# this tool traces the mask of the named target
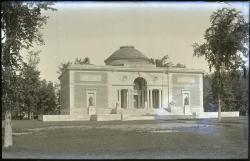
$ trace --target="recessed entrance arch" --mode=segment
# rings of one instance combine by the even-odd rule
[[[133,83],[134,85],[133,103],[134,108],[144,108],[146,103],[144,102],[147,102],[147,83],[145,79],[141,77],[139,77],[135,79]]]

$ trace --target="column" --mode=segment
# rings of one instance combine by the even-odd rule
[[[129,103],[129,107],[131,110],[132,106],[132,100],[133,102],[132,95],[132,89],[130,89],[129,92],[129,100],[130,98]]]
[[[119,106],[121,109],[121,90],[119,90]]]
[[[131,100],[130,95],[130,89],[128,89],[128,110],[131,106],[130,105]]]
[[[120,98],[119,100],[120,96],[120,90],[118,88],[117,93],[117,101],[119,104]]]
[[[151,108],[153,108],[153,99],[154,101],[153,94],[153,90],[151,90]]]
[[[141,93],[142,97],[142,106],[144,109],[144,91],[143,89]]]
[[[150,99],[149,94],[149,90],[147,90],[147,108],[149,108],[149,97]]]
[[[162,108],[162,90],[159,90],[159,108]]]
[[[150,90],[150,106],[148,107],[152,108],[152,90]]]
[[[134,101],[133,94],[133,90],[131,88],[131,107],[133,110],[134,106]]]
[[[126,106],[127,110],[129,106],[129,89],[127,89],[127,96],[126,94],[127,102],[127,108]]]

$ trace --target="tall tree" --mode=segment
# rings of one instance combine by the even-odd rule
[[[234,9],[222,8],[213,13],[210,18],[211,25],[205,32],[204,39],[207,41],[201,44],[195,43],[193,44],[194,52],[194,56],[204,56],[208,63],[210,71],[213,70],[214,72],[213,91],[216,93],[219,107],[218,114],[218,119],[221,120],[221,102],[222,104],[221,94],[223,93],[223,89],[225,77],[225,73],[239,69],[245,63],[243,58],[248,56],[248,51],[247,47],[249,38],[248,28],[249,30],[249,24],[245,22],[243,15],[238,11]]]
[[[27,63],[25,62],[23,62],[23,66],[20,74],[23,80],[22,88],[23,88],[22,92],[24,96],[23,100],[23,104],[22,109],[21,111],[28,115],[29,120],[33,119],[34,112],[36,112],[37,106],[39,100],[38,93],[39,95],[40,81],[40,73],[37,68],[37,66],[40,60],[38,56],[38,55],[40,51],[36,52],[31,51],[31,52],[28,53],[27,59]]]
[[[14,101],[16,98],[17,85],[16,81],[17,73],[20,67],[20,63],[22,60],[20,53],[20,49],[28,49],[33,46],[33,43],[40,45],[44,44],[40,30],[45,23],[48,17],[41,14],[42,10],[54,9],[50,7],[53,3],[47,2],[32,2],[10,1],[5,1],[1,3],[1,44],[2,48],[1,55],[1,61],[2,83],[2,107],[5,113],[5,128],[4,143],[4,147],[10,147],[13,143],[12,139],[11,116],[11,112],[15,107]]]

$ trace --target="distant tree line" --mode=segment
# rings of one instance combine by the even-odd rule
[[[44,79],[40,80],[40,71],[36,68],[40,60],[38,55],[40,51],[36,52],[28,52],[27,61],[21,63],[21,67],[17,74],[16,81],[18,89],[16,91],[16,96],[15,103],[17,107],[12,112],[12,117],[15,119],[36,119],[38,115],[60,114],[60,85]],[[61,64],[58,68],[58,73],[60,74],[73,63],[69,61]],[[90,64],[89,58],[87,57],[83,59],[76,57],[74,63],[75,64]]]
[[[59,70],[57,72],[60,76],[64,71],[66,69],[71,65],[74,64],[84,65],[85,64],[91,65],[90,62],[90,61],[89,57],[81,58],[76,57],[74,62],[68,61],[60,64],[58,67]]]
[[[222,102],[221,107],[222,105],[222,111],[239,111],[241,116],[242,115],[246,115],[248,112],[248,97],[249,93],[248,89],[249,77],[249,68],[245,70],[239,70],[235,71],[227,72],[223,74],[223,80],[224,84],[223,89],[221,96]],[[214,111],[218,111],[218,105],[216,92],[214,92],[215,88],[216,87],[212,87],[215,85],[214,80],[215,74],[213,73],[211,74],[206,74],[204,77],[203,90],[204,106],[204,110],[205,112]]]
[[[41,80],[40,77],[40,71],[36,68],[40,60],[38,56],[39,52],[29,52],[27,57],[27,61],[22,62],[20,66],[20,70],[18,72],[16,79],[18,90],[16,90],[16,96],[15,103],[17,107],[12,111],[12,115],[14,119],[34,119],[35,116],[46,114],[59,114],[59,94],[57,89],[58,85],[50,81],[46,81],[45,79]]]
[[[186,68],[186,65],[185,65],[181,63],[174,64],[170,59],[171,58],[167,55],[164,56],[160,59],[155,59],[151,58],[150,61],[151,63],[156,65],[156,67],[175,67],[182,68]]]
[[[40,78],[40,72],[37,67],[40,61],[39,56],[40,51],[34,52],[30,50],[27,54],[27,57],[26,61],[22,61],[19,65],[19,70],[16,70],[15,83],[15,87],[13,95],[15,95],[15,99],[12,100],[15,107],[11,111],[13,119],[37,119],[38,115],[60,114],[60,84],[45,80]],[[84,58],[80,58],[76,57],[74,62],[69,61],[65,63],[61,63],[58,69],[57,73],[60,74],[72,64],[90,64],[90,60],[88,57]],[[4,108],[2,108],[2,114],[4,114]]]

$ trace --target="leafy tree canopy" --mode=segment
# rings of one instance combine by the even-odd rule
[[[16,96],[17,90],[18,92],[17,72],[20,68],[22,64],[22,58],[20,54],[20,49],[30,49],[34,43],[40,45],[44,44],[40,30],[44,24],[46,24],[48,17],[41,14],[41,10],[54,10],[56,9],[49,7],[54,4],[50,2],[32,2],[10,1],[5,1],[1,3],[1,58],[2,85],[3,104],[2,104],[4,109],[11,110],[14,106],[14,102],[17,97]]]
[[[228,78],[228,74],[235,74],[237,70],[241,67],[243,67],[244,72],[246,71],[244,58],[248,57],[249,35],[249,24],[245,22],[244,18],[240,11],[235,10],[237,9],[222,8],[213,13],[210,18],[211,25],[205,32],[204,36],[205,42],[201,44],[195,43],[193,44],[194,52],[194,56],[201,57],[199,56],[204,56],[208,63],[210,71],[214,70],[214,74],[212,78],[212,85],[213,94],[217,96],[219,111],[218,115],[220,120],[221,105],[226,104],[229,102],[226,98],[231,98],[229,97],[224,97],[226,93],[232,96],[232,91],[225,91],[230,88],[226,88],[227,84],[226,79]],[[237,73],[236,76],[240,76]]]
[[[245,62],[242,57],[248,57],[248,49],[249,33],[248,28],[249,30],[249,24],[245,22],[244,18],[240,11],[237,11],[234,9],[223,8],[213,13],[210,18],[211,26],[205,32],[204,38],[206,42],[201,44],[195,43],[193,44],[194,50],[194,56],[204,56],[208,63],[210,71],[213,69],[216,71],[219,71],[223,64],[224,70],[235,70],[242,66]]]

